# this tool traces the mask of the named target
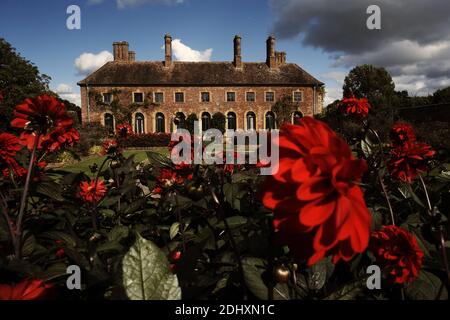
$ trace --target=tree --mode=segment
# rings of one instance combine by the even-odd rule
[[[188,131],[192,134],[194,134],[195,123],[193,122],[198,121],[198,118],[196,114],[192,113],[186,119],[186,124]]]
[[[223,113],[218,112],[213,114],[211,122],[211,128],[214,128],[220,130],[223,134],[225,131],[226,118],[225,115]]]
[[[353,94],[358,98],[367,98],[372,105],[377,105],[381,103],[385,104],[387,101],[388,103],[395,93],[395,85],[390,74],[384,68],[371,65],[363,65],[355,67],[351,70],[344,80],[343,93],[345,97],[347,97]]]
[[[446,88],[437,90],[433,95],[433,103],[437,104],[440,103],[450,103],[450,87],[448,87]]]
[[[51,78],[45,74],[41,74],[36,66],[29,61],[20,56],[12,46],[4,39],[0,37],[0,90],[4,96],[4,100],[0,108],[0,112],[2,116],[0,120],[0,128],[4,129],[8,126],[12,116],[12,111],[15,106],[20,103],[26,98],[34,97],[44,92],[49,92],[48,85]]]
[[[278,129],[282,124],[287,123],[291,123],[292,119],[292,114],[296,111],[298,110],[298,104],[294,103],[292,100],[292,96],[290,95],[284,95],[271,107],[271,111],[275,113],[276,115],[276,122]]]

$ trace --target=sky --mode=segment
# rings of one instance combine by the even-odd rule
[[[0,37],[11,43],[23,57],[33,62],[41,71],[52,78],[50,88],[65,98],[78,104],[80,100],[79,88],[76,83],[112,59],[112,42],[117,41],[128,41],[138,60],[164,60],[164,33],[172,34],[174,59],[188,61],[231,61],[233,57],[233,36],[238,33],[242,38],[242,51],[243,61],[265,61],[265,41],[268,35],[276,36],[276,50],[287,52],[287,60],[299,65],[326,85],[326,104],[342,97],[342,85],[346,74],[356,65],[367,63],[386,67],[393,77],[397,90],[408,90],[410,95],[426,95],[450,84],[450,0],[211,0],[0,0]],[[372,14],[365,12],[372,3],[378,5],[381,13],[381,30],[369,30],[365,23]],[[69,30],[65,24],[69,16],[66,9],[72,5],[80,6],[81,30]]]

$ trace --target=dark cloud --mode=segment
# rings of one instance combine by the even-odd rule
[[[414,79],[421,82],[416,86],[428,90],[447,82],[450,72],[450,0],[283,0],[271,0],[270,4],[275,14],[275,21],[273,27],[273,33],[280,39],[299,37],[303,44],[320,49],[329,54],[334,61],[333,66],[349,68],[362,63],[369,63],[386,67],[399,80],[408,80],[405,86],[415,88],[411,84]],[[369,16],[366,12],[367,7],[374,4],[381,8],[381,30],[367,30],[366,21]]]

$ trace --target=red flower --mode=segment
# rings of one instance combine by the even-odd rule
[[[36,279],[32,280],[25,280],[15,285],[0,284],[0,300],[34,300],[42,298],[46,295],[48,289],[52,287],[52,285],[46,284],[43,281]]]
[[[377,264],[384,268],[388,268],[391,269],[389,274],[393,279],[395,283],[411,282],[417,277],[422,264],[423,252],[419,247],[416,238],[404,229],[394,226],[385,226],[380,230],[372,232],[372,238],[370,244],[370,249],[376,257]]]
[[[408,142],[403,145],[394,147],[390,152],[390,158],[387,162],[387,167],[392,177],[404,182],[412,182],[419,173],[426,171],[428,162],[429,160],[435,153],[430,146],[424,143],[418,143]]]
[[[18,139],[15,135],[8,133],[0,133],[0,161],[3,163],[10,163],[14,161],[15,163],[15,156],[18,151],[21,150],[22,146],[21,146],[19,138]]]
[[[184,178],[178,175],[174,170],[166,168],[162,168],[159,175],[157,178],[157,182],[162,186],[165,187],[169,187],[175,184],[183,184],[184,182]]]
[[[309,117],[303,117],[298,125],[285,124],[281,127],[279,142],[279,170],[267,179],[261,191],[262,200],[265,206],[274,210],[274,223],[279,239],[290,246],[291,250],[301,259],[308,259],[308,264],[312,265],[327,255],[334,255],[334,263],[341,259],[348,261],[356,254],[364,251],[368,245],[371,222],[371,216],[365,204],[362,190],[357,184],[367,167],[365,161],[353,158],[350,148],[343,140],[324,123]]]
[[[394,146],[401,146],[408,142],[415,142],[416,140],[415,134],[413,129],[409,124],[403,123],[395,123],[390,132],[390,138]]]
[[[116,131],[118,136],[122,138],[127,138],[128,136],[133,134],[133,130],[131,125],[127,123],[122,123],[124,124],[118,124],[116,127]]]
[[[65,250],[63,248],[59,248],[56,252],[55,255],[56,257],[61,259],[62,258],[65,256]]]
[[[50,152],[60,148],[65,143],[70,145],[79,140],[79,135],[77,131],[72,128],[73,120],[67,113],[64,104],[58,101],[55,97],[45,94],[33,99],[27,99],[21,104],[16,106],[14,112],[16,118],[11,121],[11,126],[25,130],[21,134],[22,144],[26,145],[30,150],[33,148],[34,142],[37,132],[40,133],[38,144],[38,148],[51,148]]]
[[[348,115],[357,116],[355,117],[362,118],[367,117],[369,112],[370,106],[370,105],[367,99],[363,98],[359,99],[353,96],[347,98],[344,98],[342,101],[343,112]]]
[[[80,195],[83,199],[84,201],[94,203],[99,201],[103,198],[106,193],[106,188],[105,184],[103,180],[98,180],[97,183],[95,180],[88,182],[85,181],[81,182],[80,187],[81,188]]]
[[[106,155],[111,155],[119,152],[118,142],[116,140],[108,139],[110,140],[105,140],[102,145],[102,150],[101,154]]]

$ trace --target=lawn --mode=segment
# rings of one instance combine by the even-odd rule
[[[107,156],[100,156],[96,157],[95,156],[82,160],[77,163],[60,168],[70,172],[84,172],[90,176],[90,170],[89,166],[92,166],[95,162],[99,167]],[[146,154],[147,150],[128,150],[123,152],[124,156],[128,158],[132,155],[134,155],[137,162],[143,161],[148,158]],[[168,150],[167,147],[155,147],[147,151],[157,152],[161,154],[168,154]]]

